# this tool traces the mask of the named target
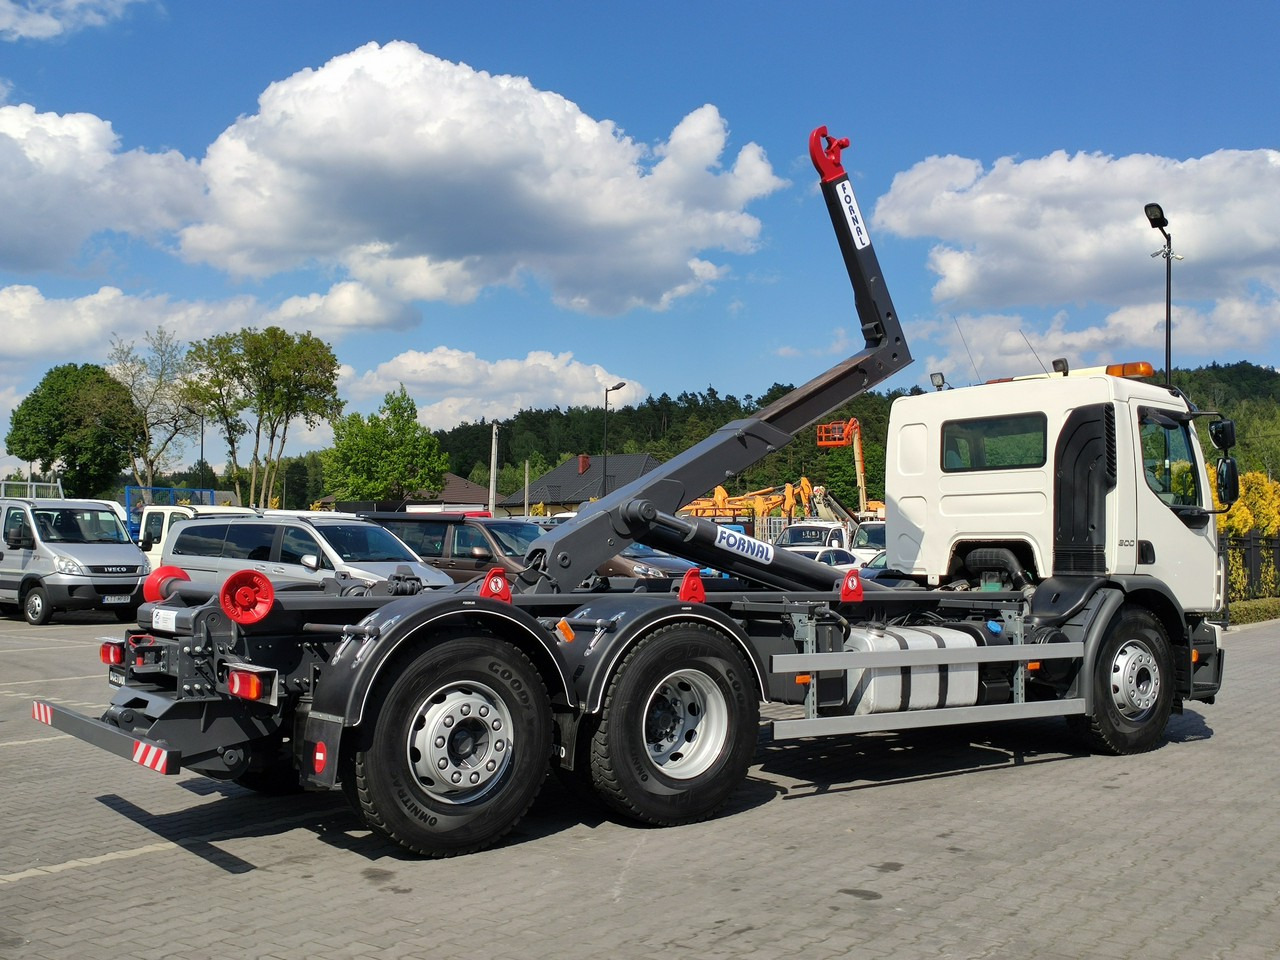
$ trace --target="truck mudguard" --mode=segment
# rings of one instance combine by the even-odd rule
[[[622,596],[602,594],[564,618],[577,636],[562,648],[572,680],[577,703],[588,713],[599,713],[607,684],[615,666],[630,647],[645,635],[672,622],[705,624],[722,633],[737,645],[754,672],[762,700],[770,700],[767,668],[756,646],[745,633],[741,624],[718,609],[705,604],[683,602],[668,594]]]
[[[312,713],[341,718],[345,725],[359,724],[365,717],[368,697],[386,663],[416,641],[440,642],[443,631],[451,625],[486,632],[525,650],[542,674],[553,702],[574,702],[564,661],[550,633],[534,616],[512,604],[474,596],[423,593],[386,604],[363,618],[356,631],[349,633],[325,668],[325,682],[317,688]]]

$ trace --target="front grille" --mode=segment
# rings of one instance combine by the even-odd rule
[[[93,565],[86,568],[89,573],[108,576],[137,576],[141,573],[141,568],[138,564],[128,565],[109,564],[111,565]]]

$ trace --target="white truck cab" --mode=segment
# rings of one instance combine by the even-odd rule
[[[1055,373],[899,398],[893,404],[887,446],[887,565],[936,585],[980,570],[994,582],[1039,582],[1056,575],[1149,578],[1164,585],[1185,611],[1215,612],[1224,606],[1225,573],[1218,551],[1213,496],[1193,421],[1199,414],[1176,388],[1144,381],[1153,374],[1149,363],[1070,371],[1058,360]]]

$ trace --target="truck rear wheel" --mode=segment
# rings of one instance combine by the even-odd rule
[[[366,738],[352,756],[346,792],[370,826],[414,852],[438,858],[484,849],[509,832],[526,812],[540,790],[548,770],[552,738],[550,702],[543,681],[524,653],[506,643],[481,636],[448,641],[421,654],[391,684]]]
[[[1116,615],[1098,652],[1093,679],[1094,716],[1070,718],[1072,726],[1090,748],[1098,752],[1122,755],[1149,751],[1159,743],[1167,724],[1172,707],[1174,676],[1171,650],[1163,625],[1149,610],[1134,606],[1124,606]]]
[[[617,811],[648,824],[673,825],[698,821],[714,815],[743,780],[756,749],[759,718],[759,700],[743,656],[732,642],[709,627],[676,624],[653,633],[627,654],[611,682],[590,745],[590,777],[597,794]]]

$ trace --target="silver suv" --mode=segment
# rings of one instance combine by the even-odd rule
[[[0,499],[0,605],[20,607],[24,618],[33,625],[46,624],[57,610],[111,609],[122,622],[131,621],[141,600],[141,584],[150,570],[148,560],[130,538],[117,513],[106,502],[62,499]]]
[[[248,569],[263,573],[273,584],[316,583],[341,572],[369,583],[388,579],[404,567],[427,586],[449,585],[452,579],[424,563],[400,540],[380,525],[353,515],[269,513],[261,516],[198,516],[173,525],[162,550],[162,565],[184,569],[194,585],[217,591],[231,574]]]

